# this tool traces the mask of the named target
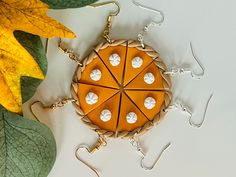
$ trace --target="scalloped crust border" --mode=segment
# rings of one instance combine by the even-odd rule
[[[83,122],[91,129],[100,135],[103,136],[111,138],[133,138],[135,134],[136,135],[140,135],[143,134],[149,130],[154,126],[161,122],[161,121],[164,117],[166,113],[164,110],[170,105],[172,97],[171,86],[172,88],[171,80],[169,76],[170,75],[166,75],[162,74],[166,71],[166,66],[160,57],[159,53],[158,53],[151,47],[145,44],[145,48],[142,48],[140,42],[132,40],[115,40],[110,44],[107,42],[103,42],[99,44],[93,49],[96,52],[91,52],[87,57],[83,59],[83,65],[82,67],[78,66],[73,77],[73,80],[71,86],[71,93],[72,97],[76,100],[73,104],[77,113]],[[131,131],[113,132],[102,129],[98,126],[92,123],[88,117],[84,114],[80,106],[78,99],[77,93],[78,81],[81,77],[81,75],[87,65],[93,61],[93,59],[97,57],[96,51],[98,53],[99,50],[104,49],[110,46],[120,46],[118,45],[124,46],[128,45],[128,47],[134,47],[141,51],[144,51],[148,55],[154,59],[154,62],[159,69],[160,69],[163,80],[165,96],[164,101],[162,105],[161,110],[155,117],[152,121],[148,121],[147,123],[142,126]]]

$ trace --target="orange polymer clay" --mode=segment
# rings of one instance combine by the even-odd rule
[[[92,111],[88,114],[87,115],[91,120],[94,124],[98,125],[103,129],[105,129],[109,131],[115,132],[116,130],[117,122],[117,118],[119,115],[118,109],[117,109],[119,106],[120,98],[121,94],[119,93],[117,93],[117,94],[113,96],[107,101],[106,101],[98,107]],[[111,116],[106,118],[107,119],[101,119],[101,115],[103,110],[108,110],[111,112]]]
[[[106,66],[103,63],[99,57],[95,57],[91,63],[92,64],[88,64],[83,72],[79,81],[80,83],[91,84],[101,86],[105,86],[113,88],[118,88],[118,86],[112,75],[110,73]],[[93,80],[90,76],[92,71],[97,69],[100,70],[101,74],[102,74],[100,79],[98,80]]]
[[[85,114],[87,114],[91,111],[96,108],[100,105],[106,101],[118,92],[118,90],[116,90],[99,86],[90,85],[86,84],[79,83],[78,86],[78,95],[79,101],[83,110]],[[97,95],[97,101],[92,104],[88,104],[86,101],[86,96],[90,93],[94,93],[92,94]]]
[[[121,101],[119,118],[118,125],[118,132],[123,131],[131,131],[144,125],[148,120],[146,116],[137,108],[127,96],[125,93],[122,93],[122,97]],[[127,114],[131,114],[130,117],[131,118],[127,120]]]
[[[163,63],[161,68],[159,68],[155,61],[159,56],[159,54],[151,49],[143,50],[131,41],[126,41],[115,44],[100,44],[100,48],[95,49],[96,55],[84,59],[85,67],[77,71],[78,82],[76,91],[78,99],[78,106],[82,112],[82,116],[86,118],[86,125],[88,121],[101,132],[105,132],[111,137],[118,137],[125,132],[137,132],[149,122],[154,120],[156,118],[160,119],[159,115],[165,104],[166,91],[163,85],[165,81],[162,77]]]
[[[123,76],[123,72],[122,74],[125,65],[126,51],[126,46],[118,46],[112,47],[114,46],[110,46],[105,49],[107,50],[100,50],[98,53],[99,56],[104,63],[115,78],[118,82],[120,84],[121,84]],[[118,58],[120,58],[120,62],[119,60]],[[113,62],[110,61],[112,60]]]
[[[151,63],[153,62],[153,59],[149,56],[143,51],[141,51],[134,47],[130,48],[127,49],[126,67],[124,75],[124,83],[123,85],[125,86],[132,80],[145,68]],[[132,65],[132,59],[136,58],[134,57],[138,57],[142,58],[143,62],[141,66],[136,66],[135,69]]]
[[[132,80],[126,87],[126,89],[135,89],[152,90],[162,90],[164,88],[163,84],[163,80],[160,72],[157,68],[157,66],[153,63],[152,63],[147,67]],[[154,78],[152,79],[154,80],[150,79],[150,81],[146,80],[145,81],[145,76],[149,75],[147,74],[151,75],[150,77]]]
[[[137,106],[146,116],[149,120],[152,120],[155,116],[156,114],[160,112],[161,107],[164,100],[164,92],[162,91],[149,91],[131,90],[126,90],[126,93],[127,95]],[[147,99],[148,98],[155,98],[153,99],[157,102],[156,103],[152,109],[145,107],[145,99]],[[139,100],[144,100],[144,102],[143,102]]]

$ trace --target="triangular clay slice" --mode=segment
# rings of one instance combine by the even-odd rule
[[[120,97],[120,93],[118,93],[112,97],[108,100],[99,106],[94,110],[90,112],[87,116],[92,122],[92,123],[96,125],[102,129],[113,132],[116,132],[117,121],[119,112],[118,113],[119,107]],[[111,114],[111,118],[109,118],[109,120],[104,121],[104,118],[103,121],[101,115],[104,110],[106,111],[109,110]]]
[[[120,91],[118,90],[112,89],[98,86],[90,85],[86,84],[78,83],[78,93],[77,93],[79,101],[80,106],[84,114],[86,115],[91,111],[95,109],[99,106]],[[92,104],[88,104],[86,101],[86,97],[89,92],[91,92],[97,95],[98,98],[96,103]]]
[[[113,75],[113,76],[117,81],[120,85],[122,83],[123,77],[123,73],[125,65],[126,55],[127,46],[110,46],[104,49],[99,50],[98,53],[99,56],[104,63]],[[120,61],[119,64],[113,61],[113,64],[110,60],[110,56],[114,55],[112,54],[116,55],[116,54],[120,57]]]
[[[146,116],[149,120],[153,120],[158,113],[159,113],[164,102],[165,91],[144,91],[134,90],[132,91],[126,91],[126,93],[128,96],[137,106]],[[152,101],[155,100],[154,102]],[[146,103],[145,101],[146,99]]]
[[[126,65],[125,68],[124,79],[124,83],[123,85],[125,86],[141,72],[154,60],[151,57],[146,54],[146,52],[138,50],[136,47],[131,47],[127,49]],[[140,61],[136,61],[136,65],[134,65],[135,63],[134,57],[140,57],[142,64],[140,64]]]
[[[146,117],[132,102],[126,95],[125,93],[122,93],[120,109],[120,111],[118,123],[118,128],[117,126],[118,133],[124,131],[131,131],[137,128],[142,127],[146,123],[149,121]],[[136,114],[137,116],[137,121],[134,123],[128,123],[128,122],[126,118],[127,114],[129,113],[132,112]]]
[[[81,74],[77,73],[78,77],[80,77],[78,82],[88,84],[94,85],[103,86],[111,88],[119,88],[118,84],[104,64],[99,57],[97,57],[93,59],[92,62],[87,65],[86,66],[84,70]],[[97,69],[101,72],[101,76],[99,80],[93,80],[91,76],[91,73]]]
[[[156,63],[152,63],[147,67],[134,79],[124,88],[127,89],[150,90],[160,90],[164,89],[163,83],[163,79],[160,72],[159,68],[154,64]],[[152,80],[153,78],[153,82],[151,82]],[[146,77],[146,81],[145,79]]]

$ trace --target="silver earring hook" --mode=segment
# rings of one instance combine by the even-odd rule
[[[193,122],[191,118],[189,120],[189,124],[194,127],[199,128],[201,127],[204,122],[208,107],[211,99],[212,99],[213,95],[213,92],[208,99],[204,110],[202,121],[199,123],[198,124]]]
[[[141,168],[145,169],[146,170],[152,170],[155,166],[161,157],[164,152],[171,144],[171,142],[167,143],[162,149],[160,153],[155,161],[152,166],[148,167],[144,164],[144,160],[146,156],[146,153],[144,152],[142,147],[141,146],[139,141],[137,140],[136,135],[137,134],[135,134],[132,139],[129,140],[130,143],[137,151],[138,152],[140,153],[142,157],[140,161],[140,164]]]
[[[143,169],[148,170],[152,170],[155,166],[161,157],[162,155],[169,146],[170,148],[171,142],[170,142],[166,144],[163,148],[155,161],[152,166],[148,167],[144,164],[144,162],[145,156],[142,157],[140,163],[140,165]]]
[[[156,25],[161,25],[164,21],[165,17],[163,12],[159,10],[155,9],[151,7],[146,6],[135,0],[132,0],[132,3],[138,7],[142,9],[143,9],[156,13],[161,16],[161,20],[157,21],[153,20],[148,24],[144,27],[143,31],[138,34],[138,40],[143,48],[145,48],[144,41],[144,37],[145,33],[146,33],[153,27],[158,26]]]
[[[192,112],[185,106],[181,103],[179,102],[173,103],[175,104],[169,105],[169,107],[165,109],[164,108],[164,112],[171,110],[179,110],[187,114],[189,118],[188,120],[190,125],[191,126],[196,128],[200,128],[203,124],[205,120],[206,115],[210,101],[213,96],[213,92],[208,99],[206,105],[204,109],[203,117],[200,123],[197,123],[199,124],[193,122],[192,118],[193,116],[192,117]]]
[[[192,42],[190,42],[190,46],[192,55],[194,59],[197,63],[200,68],[201,68],[201,72],[200,74],[196,74],[192,69],[188,68],[184,68],[172,67],[170,71],[165,71],[164,74],[167,74],[173,76],[178,74],[179,75],[186,74],[190,74],[190,75],[193,79],[197,79],[197,80],[201,79],[204,75],[205,71],[204,72],[204,68],[200,62],[197,58],[193,49]]]
[[[152,21],[154,24],[159,25],[163,23],[165,18],[164,13],[162,11],[155,9],[151,7],[149,7],[145,5],[144,5],[139,2],[135,0],[132,0],[133,4],[142,9],[150,11],[156,13],[161,16],[161,20],[157,21],[159,22],[153,21]]]
[[[201,69],[203,71],[199,74],[197,74],[193,71],[191,72],[191,76],[195,79],[199,79],[204,76],[205,70],[204,72],[204,68],[196,56],[192,45],[192,42],[190,42],[190,46],[192,54],[193,57]]]
[[[133,138],[129,140],[130,143],[137,151],[138,152],[143,156],[147,155],[144,153],[139,141],[136,139],[136,135],[135,134]]]
[[[164,109],[164,112],[171,110],[180,110],[182,112],[186,113],[188,116],[190,120],[192,118],[192,114],[191,110],[184,105],[179,101],[176,102],[170,105],[169,106],[168,108]]]

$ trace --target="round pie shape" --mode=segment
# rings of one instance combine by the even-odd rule
[[[154,49],[146,45],[145,49],[143,49],[139,42],[131,40],[116,40],[112,44],[106,43],[100,43],[83,61],[84,67],[78,67],[74,75],[71,92],[73,97],[76,101],[74,104],[76,110],[84,123],[99,134],[108,137],[119,138],[130,138],[136,134],[140,134],[145,132],[150,129],[153,125],[159,122],[164,117],[165,113],[164,109],[169,106],[172,96],[170,91],[171,87],[171,80],[167,75],[163,75],[166,69],[166,67],[159,55]],[[94,103],[92,104],[86,103],[86,96],[90,93],[96,93],[97,97],[97,102],[89,100]],[[95,79],[90,77],[90,73],[96,76]],[[94,72],[94,68],[96,68],[96,72]]]

